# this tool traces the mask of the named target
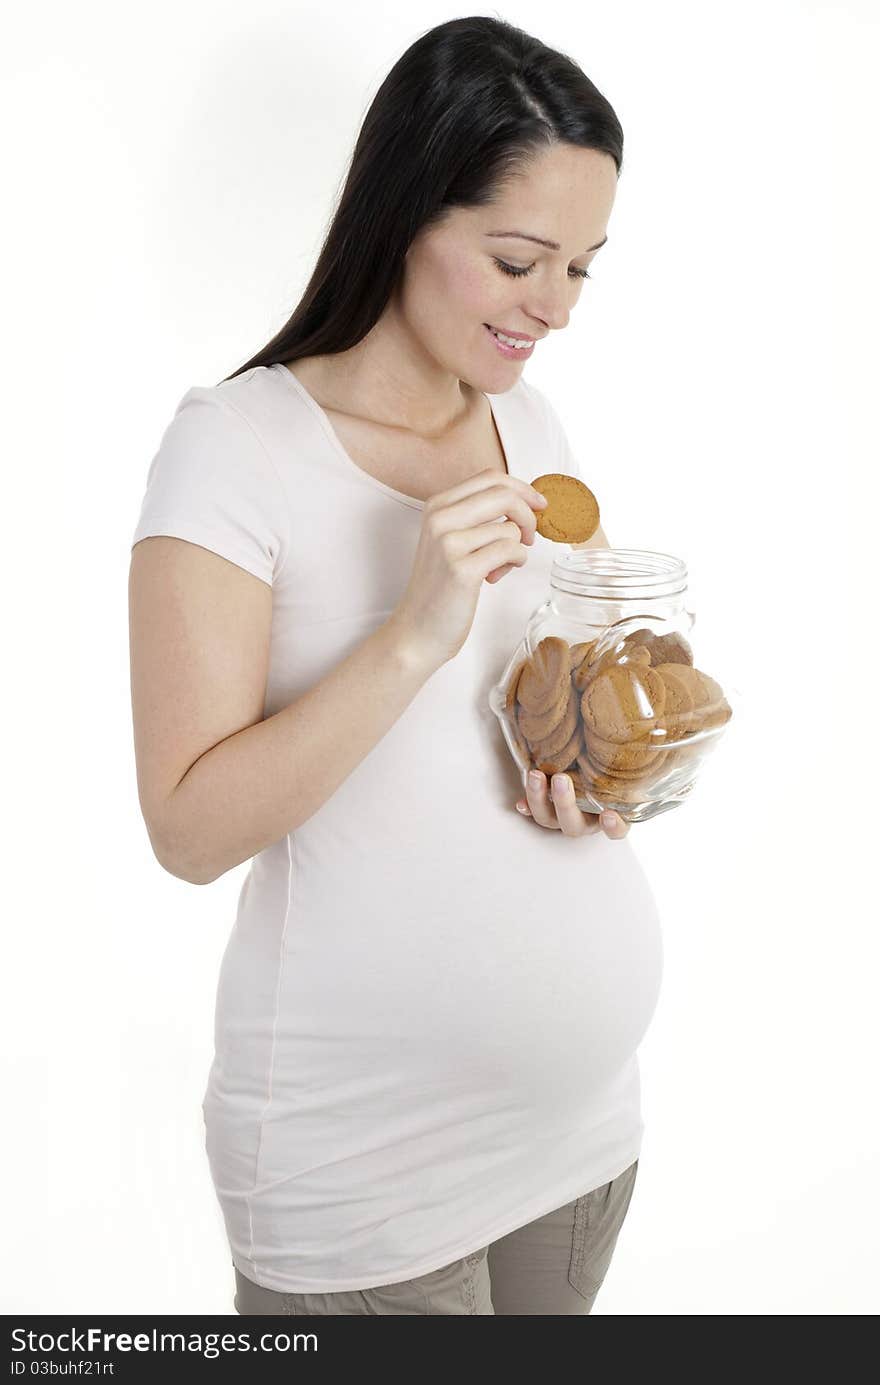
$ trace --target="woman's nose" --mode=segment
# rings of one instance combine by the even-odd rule
[[[526,315],[535,321],[544,323],[546,330],[557,330],[564,327],[568,324],[570,313],[568,298],[569,291],[568,286],[557,288],[546,284],[540,291],[536,288],[532,301],[525,309]]]

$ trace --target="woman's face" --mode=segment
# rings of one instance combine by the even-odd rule
[[[500,347],[490,328],[539,340],[564,327],[584,288],[583,271],[589,267],[603,241],[617,186],[617,168],[610,155],[563,144],[538,154],[525,174],[509,183],[493,207],[453,209],[444,224],[428,229],[415,238],[407,256],[398,304],[407,333],[437,365],[485,393],[504,393],[516,383],[524,363],[540,346],[524,349]],[[514,232],[552,242],[552,246],[513,236]]]

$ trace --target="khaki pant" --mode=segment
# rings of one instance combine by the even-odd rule
[[[451,1264],[406,1281],[359,1290],[324,1293],[286,1293],[259,1287],[235,1269],[236,1292],[233,1306],[240,1315],[419,1315],[442,1314],[552,1315],[589,1314],[609,1266],[633,1192],[638,1166],[638,1159],[617,1178]]]

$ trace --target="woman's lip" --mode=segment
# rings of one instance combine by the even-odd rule
[[[537,339],[526,334],[514,332],[498,327],[493,324],[484,323],[490,330],[499,331],[514,339],[535,342]]]

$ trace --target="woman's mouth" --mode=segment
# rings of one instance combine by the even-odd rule
[[[508,359],[527,359],[531,354],[534,348],[535,342],[523,343],[516,345],[511,344],[512,339],[500,337],[498,333],[499,329],[493,327],[488,324],[483,324],[493,341],[495,348]]]

